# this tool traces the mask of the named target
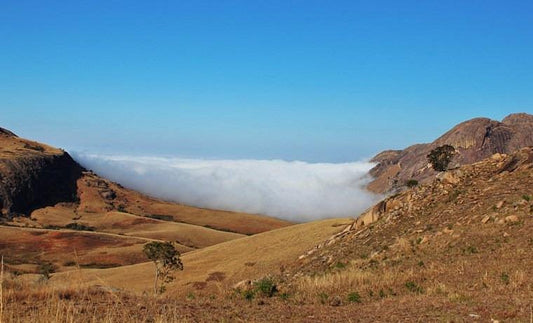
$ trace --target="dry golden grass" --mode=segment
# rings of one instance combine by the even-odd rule
[[[58,271],[71,270],[74,264],[93,266],[111,266],[124,265],[142,262],[146,259],[142,253],[142,248],[145,243],[153,240],[148,239],[95,232],[64,230],[53,230],[24,228],[0,226],[0,234],[2,238],[0,242],[0,254],[4,255],[6,262],[9,266],[10,271],[27,272],[36,272],[40,264],[47,262],[53,263]],[[177,247],[184,251],[192,250],[184,246]]]
[[[349,219],[330,219],[309,223],[296,225],[230,241],[222,243],[184,254],[182,258],[185,270],[176,274],[176,281],[168,286],[168,295],[184,295],[190,292],[203,293],[210,293],[221,288],[225,288],[241,280],[258,278],[271,273],[279,273],[284,265],[293,261],[301,254],[333,234],[341,230]],[[86,282],[93,282],[104,281],[107,285],[139,292],[150,291],[153,275],[153,265],[148,263],[101,270],[82,270]],[[61,285],[70,280],[70,273],[62,273],[54,276],[51,281]],[[219,278],[213,279],[212,273],[221,273]]]
[[[42,225],[53,225],[63,227],[74,222],[93,227],[95,231],[108,233],[119,234],[127,236],[138,237],[158,240],[175,241],[184,246],[189,247],[189,250],[196,249],[243,237],[244,235],[231,232],[226,232],[184,223],[180,223],[155,219],[114,211],[103,213],[74,212],[68,206],[58,205],[57,206],[40,209],[32,213],[32,218]]]
[[[10,159],[14,158],[23,157],[27,157],[33,155],[53,155],[62,154],[61,150],[44,144],[21,138],[16,137],[12,137],[0,135],[0,158]]]

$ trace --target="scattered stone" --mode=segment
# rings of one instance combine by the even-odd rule
[[[252,281],[250,280],[243,280],[233,285],[232,288],[236,290],[247,290],[251,288],[252,286]]]
[[[449,234],[453,233],[454,232],[453,229],[444,228],[443,231],[444,233]]]
[[[511,235],[506,232],[504,232],[503,237],[508,237]]]
[[[505,217],[505,222],[510,223],[516,223],[520,221],[521,220],[517,217],[519,216],[514,215],[510,215],[510,216]]]
[[[460,179],[459,177],[460,173],[459,171],[446,171],[448,172],[443,172],[437,175],[437,178],[444,184],[455,184],[459,183]]]
[[[504,157],[505,156],[499,153],[496,153],[492,155],[491,158],[493,160],[497,161],[501,161]]]
[[[486,215],[481,221],[483,224],[487,223],[490,219],[491,218],[490,215]]]
[[[496,208],[499,209],[501,209],[505,203],[505,200],[503,200],[499,201],[496,205]]]
[[[340,297],[338,296],[336,296],[332,298],[330,302],[330,306],[338,306],[342,305],[342,301]]]
[[[106,191],[101,191],[100,194],[102,197],[103,198],[107,200],[112,200],[116,198],[116,193],[112,190],[104,190]]]

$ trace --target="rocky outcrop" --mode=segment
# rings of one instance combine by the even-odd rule
[[[0,135],[4,136],[13,137],[17,137],[14,133],[8,130],[1,127],[0,128]]]
[[[436,173],[428,164],[426,156],[432,149],[446,144],[451,145],[457,150],[451,166],[455,167],[480,161],[496,153],[509,154],[523,147],[533,146],[533,115],[522,113],[509,115],[500,122],[484,118],[477,118],[466,121],[456,126],[436,140],[429,144],[419,144],[411,146],[403,150],[393,150],[380,153],[371,160],[378,164],[369,172],[375,179],[368,185],[368,189],[377,193],[383,193],[395,191],[404,187],[407,181],[414,180],[421,182],[428,182]]]
[[[83,168],[78,164],[64,151],[19,138],[5,129],[1,129],[0,140],[0,206],[1,212],[0,217],[7,217],[13,215],[28,215],[34,210],[42,207],[54,205],[59,202],[72,202],[77,200],[77,188],[76,181],[81,176]]]

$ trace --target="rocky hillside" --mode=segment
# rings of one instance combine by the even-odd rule
[[[496,153],[511,153],[523,147],[533,146],[533,115],[522,113],[509,115],[500,122],[484,118],[478,118],[466,121],[456,126],[433,142],[428,144],[419,144],[411,146],[403,150],[393,150],[385,151],[375,156],[372,161],[378,163],[370,172],[375,178],[368,186],[369,190],[379,193],[391,192],[404,187],[407,181],[412,180],[423,182],[435,175],[435,171],[428,165],[426,157],[431,150],[439,146],[446,144],[452,145],[456,150],[456,155],[453,161],[454,166],[464,165],[479,161]]]
[[[426,321],[443,320],[448,321],[493,320],[530,321],[533,292],[533,148],[527,147],[510,155],[496,154],[484,160],[439,174],[428,182],[387,198],[369,210],[342,231],[301,256],[285,274],[287,288],[312,299],[335,306],[359,303],[358,311],[364,321],[400,321],[409,320]]]
[[[29,215],[33,210],[43,207],[53,205],[59,202],[71,202],[77,200],[77,189],[76,182],[81,176],[83,168],[79,165],[64,151],[46,145],[20,138],[8,130],[0,128],[0,199],[1,217],[5,217],[20,214]]]

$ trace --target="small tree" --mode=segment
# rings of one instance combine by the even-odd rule
[[[427,156],[428,162],[432,165],[433,169],[440,172],[448,170],[448,166],[455,154],[455,148],[450,145],[444,145],[436,148],[431,151]]]
[[[154,290],[155,295],[165,292],[165,284],[171,282],[174,278],[171,273],[178,270],[183,270],[183,265],[181,261],[179,252],[171,242],[161,242],[153,241],[155,242],[146,243],[143,248],[144,255],[154,263],[155,267]]]

